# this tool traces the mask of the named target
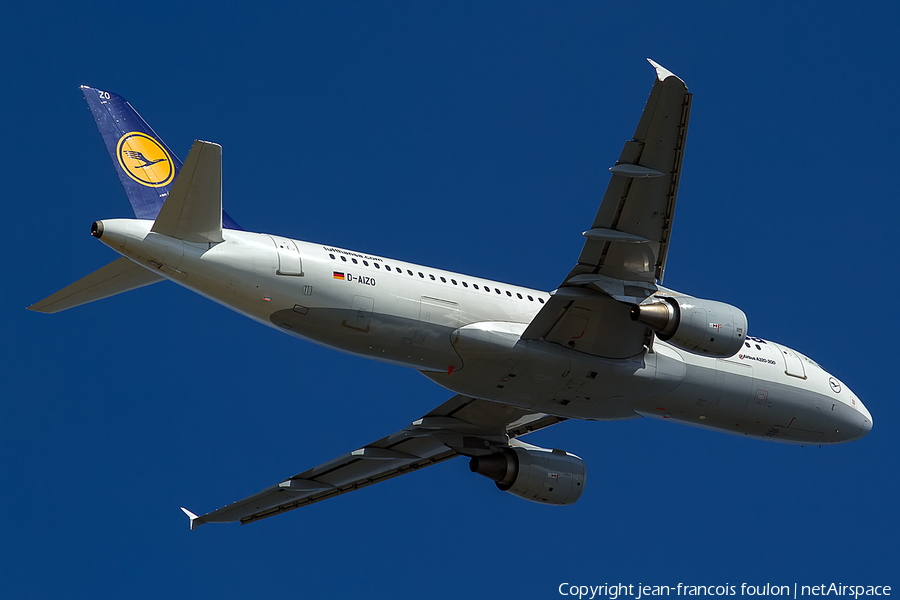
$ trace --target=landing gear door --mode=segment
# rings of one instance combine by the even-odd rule
[[[276,274],[287,276],[303,276],[300,254],[294,242],[289,239],[271,235],[269,236],[273,241],[277,250],[279,265]]]

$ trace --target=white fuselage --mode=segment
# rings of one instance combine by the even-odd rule
[[[119,219],[103,221],[102,241],[121,254],[183,286],[262,323],[339,350],[413,368],[455,393],[571,418],[601,420],[654,417],[750,437],[790,443],[817,444],[846,442],[862,438],[872,427],[872,417],[860,400],[844,385],[811,360],[783,346],[756,338],[748,338],[741,352],[731,358],[719,359],[693,354],[656,339],[651,349],[629,359],[604,359],[543,341],[522,340],[520,336],[549,297],[548,293],[390,259],[264,234],[224,230],[224,242],[212,245],[187,242],[150,232],[152,221]]]

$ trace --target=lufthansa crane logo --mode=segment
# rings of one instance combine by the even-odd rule
[[[829,384],[833,392],[838,393],[840,393],[842,388],[840,384],[834,377],[830,377],[829,380]]]
[[[131,178],[143,185],[151,187],[161,187],[169,184],[173,180],[175,173],[174,165],[171,157],[161,144],[148,135],[140,132],[129,132],[121,137],[117,146],[117,155],[120,166]]]

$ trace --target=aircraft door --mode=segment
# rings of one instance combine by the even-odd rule
[[[368,334],[370,321],[374,306],[374,299],[363,296],[355,295],[352,300],[351,309],[353,312],[352,316],[342,323],[348,327],[359,330]]]
[[[772,344],[777,347],[785,362],[785,374],[802,379],[807,379],[804,366],[799,356],[789,348],[776,344]]]
[[[273,241],[277,250],[279,265],[276,272],[278,275],[293,276],[303,276],[300,254],[294,242],[289,239],[277,236],[269,236]]]

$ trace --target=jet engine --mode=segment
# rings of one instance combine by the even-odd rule
[[[650,302],[634,306],[631,311],[631,318],[648,326],[655,331],[659,339],[669,342],[679,348],[702,355],[714,357],[730,357],[737,353],[744,341],[747,330],[747,317],[740,309],[725,303],[683,296],[674,297],[655,295]]]
[[[513,447],[504,449],[500,452],[489,455],[473,457],[469,464],[470,470],[495,481],[498,488],[534,502],[555,505],[569,505],[577,501],[584,489],[585,477],[585,464],[579,457],[558,449],[552,450],[531,446],[527,448]]]

